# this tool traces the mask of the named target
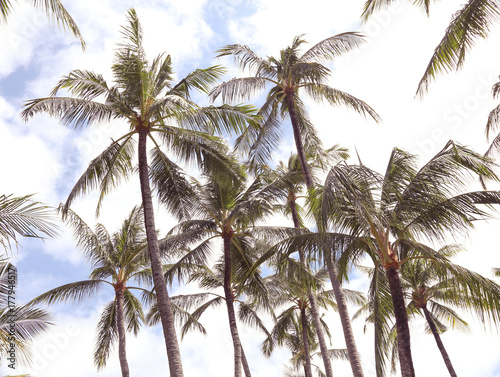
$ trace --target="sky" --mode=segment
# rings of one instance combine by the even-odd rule
[[[227,79],[241,74],[230,59],[215,60],[215,51],[227,44],[246,44],[262,56],[275,55],[299,34],[312,44],[341,32],[360,31],[366,35],[366,43],[358,49],[338,59],[329,66],[332,70],[331,86],[345,91],[367,102],[383,118],[381,125],[345,109],[305,102],[325,147],[338,144],[357,152],[364,164],[382,173],[392,148],[398,147],[419,155],[423,163],[435,154],[451,139],[482,152],[489,146],[484,131],[488,113],[499,103],[491,97],[491,88],[500,73],[500,54],[494,52],[500,41],[500,30],[493,28],[488,39],[477,43],[468,56],[462,70],[439,76],[423,99],[414,98],[417,84],[452,15],[463,1],[450,0],[433,3],[430,17],[403,1],[375,15],[364,25],[360,21],[364,0],[271,0],[149,0],[138,2],[127,0],[62,1],[77,23],[87,44],[85,53],[76,40],[47,21],[46,16],[20,1],[7,24],[0,25],[0,158],[2,162],[0,193],[18,196],[35,193],[36,199],[55,207],[64,200],[87,165],[126,125],[116,122],[77,132],[65,128],[46,116],[38,116],[24,124],[19,116],[24,100],[47,96],[61,77],[74,69],[86,69],[101,73],[111,82],[110,68],[127,9],[135,7],[143,28],[147,54],[151,58],[164,51],[171,55],[177,79],[198,68],[221,64],[228,68]],[[35,377],[87,376],[96,374],[92,359],[95,328],[101,307],[112,298],[111,292],[104,292],[91,301],[80,304],[61,304],[50,308],[55,326],[34,344],[35,360],[33,368],[18,368],[15,373],[0,365],[1,375],[30,373]],[[23,239],[12,260],[19,270],[18,300],[24,302],[59,285],[87,278],[90,268],[81,257],[70,232],[62,226],[59,238],[44,241]],[[203,319],[209,335],[189,334],[180,344],[186,376],[232,376],[232,348],[227,321],[221,313],[211,312]],[[450,331],[442,336],[459,376],[500,377],[500,338],[472,320],[473,333],[469,334]],[[100,218],[95,218],[96,195],[89,195],[76,201],[73,208],[88,224],[103,223],[109,231],[116,230],[140,197],[137,180],[132,180],[105,199]],[[168,375],[165,347],[158,328],[143,328],[137,338],[127,337],[128,357],[132,375],[157,377]],[[500,266],[500,256],[495,235],[500,224],[496,219],[478,226],[469,236],[452,240],[464,245],[467,249],[456,262],[491,278],[491,268]],[[438,376],[447,373],[431,336],[425,334],[423,322],[416,321],[411,328],[416,375]],[[278,350],[269,360],[260,354],[261,334],[241,326],[241,336],[254,376],[264,377],[279,376],[289,356],[286,350]],[[354,329],[366,376],[373,376],[373,332],[363,332],[363,320],[356,320]],[[333,348],[345,347],[339,321],[334,313],[326,313],[333,335]],[[286,133],[274,159],[286,161],[294,148],[292,134]],[[157,207],[157,227],[165,233],[175,223],[161,207]],[[98,376],[117,376],[120,372],[116,351]],[[350,375],[349,363],[336,361],[334,367],[336,376]],[[366,281],[356,276],[349,282],[352,289],[366,289]],[[172,295],[191,292],[194,287],[174,287]]]

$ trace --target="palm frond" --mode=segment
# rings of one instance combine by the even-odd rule
[[[0,195],[0,244],[6,252],[11,249],[11,242],[18,244],[17,236],[27,237],[44,238],[44,236],[52,237],[56,235],[58,227],[54,221],[55,217],[50,207],[33,200],[33,195],[28,195],[20,197],[15,197],[11,195]]]
[[[334,59],[347,52],[359,47],[365,40],[364,36],[360,33],[356,32],[347,32],[332,36],[316,44],[302,55],[301,60],[305,62],[328,59],[329,60]]]
[[[82,195],[91,190],[99,189],[99,199],[96,212],[98,214],[104,198],[112,189],[118,186],[122,179],[127,179],[132,172],[132,159],[135,145],[134,141],[129,134],[121,143],[113,141],[110,146],[103,151],[100,155],[90,162],[88,167],[79,179],[70,193],[62,209],[64,214],[68,209],[77,196]]]
[[[466,55],[470,50],[478,38],[487,38],[491,25],[500,20],[500,9],[496,1],[488,0],[469,0],[461,9],[454,14],[442,40],[436,48],[426,69],[419,83],[417,91],[417,95],[422,96],[428,91],[428,87],[431,81],[435,79],[438,74],[459,69],[463,66]]]
[[[101,315],[97,328],[96,346],[94,350],[94,363],[97,367],[98,370],[103,369],[106,365],[107,360],[111,352],[113,346],[118,339],[118,330],[116,314],[116,304],[114,300],[105,306]]]

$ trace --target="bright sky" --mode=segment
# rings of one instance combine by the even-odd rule
[[[263,56],[276,54],[301,33],[311,44],[340,32],[361,31],[369,37],[364,47],[334,62],[331,85],[364,100],[382,116],[383,124],[379,125],[347,110],[309,103],[308,109],[326,147],[339,143],[353,151],[356,147],[363,163],[382,172],[392,148],[396,146],[419,154],[425,161],[442,148],[447,140],[452,139],[484,152],[488,145],[484,133],[487,115],[498,103],[491,98],[491,87],[500,73],[500,54],[495,52],[500,41],[500,32],[493,30],[488,41],[480,41],[468,57],[463,71],[439,77],[423,100],[413,99],[418,82],[451,17],[463,1],[451,0],[433,4],[430,18],[404,1],[376,15],[363,26],[359,20],[364,0],[267,0],[150,0],[138,2],[127,0],[89,0],[64,3],[78,24],[87,44],[87,50],[83,54],[78,42],[49,24],[44,14],[18,4],[8,23],[0,27],[0,157],[3,162],[0,193],[20,195],[35,193],[37,199],[53,206],[64,200],[90,160],[95,157],[124,126],[118,122],[78,133],[65,129],[54,120],[41,115],[24,125],[19,116],[23,100],[46,96],[62,76],[74,69],[87,69],[103,74],[111,81],[110,69],[115,46],[120,40],[119,27],[124,24],[127,9],[135,7],[143,27],[147,53],[151,58],[162,51],[171,54],[178,78],[195,69],[217,64],[233,68],[231,59],[214,61],[214,51],[228,43],[246,44]],[[111,292],[80,305],[67,304],[51,307],[56,327],[35,344],[36,356],[34,368],[16,370],[16,374],[27,371],[35,377],[85,377],[96,374],[92,359],[94,333],[100,309],[111,297]],[[23,240],[16,262],[19,272],[19,300],[24,302],[47,290],[69,282],[87,278],[90,269],[82,260],[69,233],[64,231],[60,238],[44,242]],[[223,314],[207,313],[203,322],[210,335],[189,334],[180,345],[186,376],[232,376],[232,348],[227,321]],[[449,331],[442,336],[459,376],[500,376],[499,338],[477,327],[471,336]],[[136,339],[131,334],[126,341],[131,375],[156,377],[168,374],[164,343],[157,329],[144,328]],[[500,224],[493,221],[482,225],[468,239],[457,239],[470,250],[460,257],[459,263],[491,277],[491,267],[500,267],[496,230]],[[415,322],[411,329],[415,368],[418,375],[437,376],[447,374],[432,337],[424,333],[423,322]],[[261,334],[241,326],[241,336],[254,376],[273,377],[281,375],[282,365],[290,357],[285,350],[277,351],[270,360],[260,355]],[[113,193],[105,202],[99,220],[110,231],[115,230],[140,198],[136,181]],[[363,333],[363,320],[354,322],[358,345],[363,358],[366,376],[373,376],[373,332]],[[76,202],[74,210],[93,225],[96,197],[90,196]],[[333,332],[333,348],[345,347],[336,314],[328,314],[327,319]],[[120,375],[118,358],[114,352],[100,377]],[[286,160],[294,147],[291,135],[286,134],[276,158]],[[166,232],[173,223],[165,213],[159,212],[157,227]],[[350,375],[348,363],[340,361],[333,363],[336,376]],[[364,289],[366,282],[354,278],[351,287]],[[14,374],[3,365],[0,374]],[[234,69],[227,78],[240,74]],[[186,287],[172,293],[188,292]]]

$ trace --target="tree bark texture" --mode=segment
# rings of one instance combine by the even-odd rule
[[[329,274],[341,321],[350,363],[353,374],[354,377],[362,377],[364,376],[360,357],[356,345],[350,319],[344,293],[340,282],[338,278],[337,270],[331,259],[331,255],[325,259],[327,259],[327,266]]]
[[[386,270],[392,298],[396,323],[398,350],[402,377],[414,377],[415,375],[411,352],[410,334],[406,309],[403,292],[399,276],[397,267],[393,265],[389,265]]]
[[[304,367],[305,373],[305,377],[313,377],[312,373],[311,358],[309,342],[308,333],[307,329],[308,325],[306,317],[306,312],[304,307],[300,308],[300,312],[302,331],[302,339],[304,350],[304,358],[305,362]]]
[[[146,147],[148,134],[148,129],[143,127],[139,129],[139,143],[138,147],[139,171],[142,199],[146,232],[147,239],[154,285],[166,346],[169,365],[170,377],[183,377],[183,372],[181,356],[176,334],[174,317],[166,285],[162,267],[154,217],[154,213],[149,178],[149,171],[147,159],[147,151]]]
[[[117,307],[116,313],[117,317],[118,336],[119,346],[119,358],[122,375],[122,377],[129,377],[129,369],[126,354],[126,334],[125,329],[123,312],[124,304],[124,293],[122,289],[119,289],[115,291]]]
[[[425,317],[429,325],[438,347],[440,351],[446,366],[449,372],[451,377],[457,377],[456,373],[451,362],[451,361],[442,341],[436,326],[427,308],[423,307],[422,309],[424,312]]]
[[[310,170],[302,140],[301,132],[297,115],[295,109],[294,95],[293,90],[287,90],[285,93],[291,122],[298,156],[301,163],[304,174],[306,181],[306,185],[309,190],[313,185],[312,175]]]
[[[241,377],[241,369],[242,359],[241,355],[242,347],[238,332],[233,300],[233,294],[231,288],[231,253],[230,251],[231,241],[230,237],[223,237],[224,249],[224,289],[230,329],[233,343],[234,353],[234,377]]]

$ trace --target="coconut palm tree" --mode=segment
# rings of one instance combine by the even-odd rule
[[[20,197],[15,197],[11,195],[0,195],[0,244],[6,252],[11,251],[12,241],[17,247],[18,243],[17,236],[28,237],[43,238],[44,236],[52,237],[57,234],[57,227],[53,221],[55,217],[50,207],[33,200],[33,195],[28,195]]]
[[[250,107],[212,106],[204,108],[195,105],[190,99],[192,90],[207,92],[209,87],[225,71],[219,66],[196,70],[173,86],[172,79],[172,66],[170,56],[160,54],[149,64],[144,51],[142,29],[135,10],[130,9],[127,17],[128,23],[122,30],[124,40],[115,53],[115,63],[112,67],[115,85],[110,87],[102,76],[91,71],[75,70],[61,79],[49,97],[31,100],[26,103],[22,116],[26,120],[39,113],[46,113],[59,119],[62,124],[73,129],[85,128],[115,119],[124,120],[129,127],[128,131],[116,140],[91,162],[71,192],[64,207],[66,211],[77,196],[96,188],[100,191],[98,211],[105,195],[134,172],[132,161],[136,144],[134,136],[138,136],[138,168],[141,192],[154,284],[159,305],[171,376],[183,376],[182,365],[168,292],[164,280],[157,239],[149,174],[147,139],[153,142],[151,170],[162,168],[163,172],[162,191],[168,198],[161,198],[171,211],[180,217],[185,216],[191,201],[190,188],[179,167],[159,145],[165,145],[166,150],[182,161],[196,161],[205,169],[211,168],[223,170],[229,175],[225,158],[226,146],[220,139],[207,135],[205,131],[239,129],[244,127]],[[62,89],[67,90],[71,97],[61,97],[56,95]]]
[[[197,330],[206,335],[206,330],[200,322],[202,316],[207,310],[216,308],[225,303],[226,297],[218,291],[223,290],[224,282],[224,262],[222,258],[211,268],[205,265],[189,265],[189,275],[186,283],[196,283],[203,291],[199,293],[173,296],[172,303],[176,308],[175,314],[180,317],[182,338],[191,330]],[[238,318],[241,324],[253,327],[269,335],[259,312],[274,315],[271,305],[268,298],[267,279],[262,279],[259,274],[255,273],[248,279],[241,281],[242,272],[248,268],[248,259],[252,258],[247,251],[245,260],[236,256],[230,259],[234,265],[230,267],[232,272],[231,287],[233,294],[233,302],[237,309]],[[157,306],[153,306],[146,317],[148,324],[153,325],[159,322]],[[241,349],[241,357],[243,369],[246,377],[251,377],[251,371],[242,344]],[[174,277],[172,272],[177,268],[170,268],[165,275],[167,281],[171,282]]]
[[[269,183],[264,177],[258,176],[254,181],[247,184],[246,177],[241,167],[239,180],[230,180],[223,174],[215,172],[203,176],[205,184],[194,182],[197,195],[193,200],[198,216],[192,219],[181,223],[171,231],[171,235],[182,234],[190,238],[197,237],[201,234],[203,238],[198,245],[182,257],[171,268],[171,274],[183,278],[191,272],[190,267],[194,265],[207,265],[216,240],[222,241],[223,259],[223,288],[234,351],[234,370],[235,376],[241,376],[242,348],[237,326],[234,302],[240,291],[246,288],[244,282],[248,277],[248,271],[253,265],[256,238],[252,237],[253,228],[257,222],[272,214],[274,208],[273,203],[278,200],[283,193],[279,183],[273,181]],[[237,292],[232,290],[233,284],[237,284]]]
[[[52,304],[58,302],[87,300],[106,286],[114,290],[114,299],[106,305],[102,312],[97,328],[97,337],[94,355],[94,362],[98,369],[104,368],[112,347],[118,340],[119,357],[122,376],[126,377],[130,376],[126,353],[126,330],[137,334],[144,319],[141,302],[133,295],[132,290],[148,292],[145,288],[130,285],[133,281],[142,282],[150,273],[147,249],[147,244],[144,228],[144,219],[142,208],[134,207],[118,231],[110,235],[102,224],[98,224],[94,231],[76,214],[69,210],[66,220],[73,229],[78,243],[86,259],[92,263],[93,269],[88,279],[63,285],[46,292],[33,299],[32,303],[42,303]]]
[[[233,79],[218,86],[211,91],[212,98],[222,97],[223,102],[230,102],[251,97],[255,91],[263,89],[268,83],[272,86],[259,113],[263,120],[259,127],[248,127],[246,132],[237,139],[237,146],[245,149],[250,147],[250,165],[257,163],[265,163],[269,156],[277,144],[280,134],[279,130],[280,120],[290,119],[292,127],[297,153],[305,179],[306,187],[310,191],[315,183],[307,160],[306,149],[321,150],[321,143],[309,119],[298,91],[302,88],[309,96],[318,101],[325,101],[332,105],[346,105],[361,114],[370,116],[377,121],[381,120],[377,113],[364,102],[346,93],[326,85],[330,70],[319,61],[331,60],[359,46],[363,41],[363,37],[358,33],[349,32],[336,35],[319,42],[301,55],[300,48],[306,41],[300,37],[296,37],[291,46],[281,51],[279,58],[269,57],[265,59],[260,57],[247,46],[237,45],[229,45],[217,51],[219,57],[232,55],[243,70],[247,68],[255,74],[250,77]],[[351,363],[355,377],[362,377],[363,373],[352,330],[342,290],[333,263],[328,265],[338,305]],[[332,377],[330,368],[326,367],[327,377]],[[328,359],[323,360],[328,366]]]
[[[418,85],[417,94],[422,96],[427,92],[429,84],[439,74],[454,70],[458,70],[463,66],[467,54],[473,46],[476,40],[480,38],[486,39],[490,29],[496,22],[500,21],[500,8],[498,2],[494,0],[467,0],[453,16],[448,26],[442,39],[436,48],[430,60]],[[362,17],[365,21],[377,10],[387,7],[396,1],[394,0],[366,0]],[[414,5],[424,9],[429,16],[431,0],[419,0],[417,1],[411,1]]]
[[[291,46],[281,51],[279,58],[271,57],[263,58],[259,56],[247,46],[236,44],[226,46],[217,51],[219,57],[232,55],[242,70],[249,69],[253,76],[233,79],[219,85],[210,92],[212,100],[220,96],[224,103],[250,99],[256,91],[265,89],[266,85],[271,86],[266,99],[259,112],[263,122],[257,127],[250,127],[237,139],[237,146],[250,150],[250,163],[265,164],[276,147],[280,137],[280,120],[290,119],[298,157],[302,165],[308,189],[312,188],[313,182],[306,156],[306,149],[310,146],[320,146],[321,142],[317,136],[314,127],[309,120],[300,94],[302,90],[313,99],[317,101],[325,101],[332,105],[346,105],[361,114],[370,116],[379,122],[379,117],[374,110],[364,102],[344,92],[328,86],[327,81],[331,71],[319,62],[326,60],[331,60],[358,47],[365,39],[358,33],[347,32],[330,37],[320,42],[301,54],[300,49],[306,42],[301,36],[295,37]]]
[[[332,231],[322,235],[322,244],[329,244],[332,251],[342,252],[339,262],[345,266],[350,262],[355,263],[364,255],[369,254],[377,264],[384,268],[388,280],[396,324],[399,355],[402,377],[415,376],[411,354],[410,337],[404,293],[398,271],[403,263],[414,258],[428,258],[445,265],[449,262],[445,257],[421,241],[443,241],[446,236],[466,232],[472,228],[474,221],[488,218],[489,214],[478,206],[500,204],[500,191],[468,191],[466,185],[477,175],[498,179],[493,170],[495,165],[488,159],[462,146],[449,141],[444,148],[421,168],[417,169],[415,156],[396,148],[392,152],[385,174],[380,175],[365,166],[340,163],[331,170],[325,182],[323,206],[323,219],[327,219]],[[499,311],[491,315],[497,319]]]
[[[287,192],[286,202],[281,209],[284,214],[292,217],[293,223],[295,228],[299,229],[304,227],[301,213],[303,212],[302,208],[298,205],[297,200],[304,182],[304,176],[302,171],[300,162],[297,155],[293,155],[289,158],[287,166],[282,161],[272,173],[280,177],[290,177],[285,181]],[[315,176],[315,171],[325,170],[333,163],[348,157],[347,151],[339,146],[335,146],[325,151],[320,149],[313,152],[309,151],[308,156],[308,161],[312,161],[310,167],[313,177]],[[317,305],[316,298],[311,291],[309,295],[310,310],[315,324],[317,336],[323,362],[327,376],[333,375],[332,368],[323,332]],[[308,262],[304,250],[298,250],[300,262],[304,268],[308,268]]]
[[[5,361],[14,368],[19,364],[29,365],[31,363],[33,351],[30,344],[36,337],[45,332],[52,323],[50,321],[50,316],[47,311],[28,305],[20,305],[11,299],[15,296],[15,292],[17,288],[17,270],[14,265],[3,260],[0,264],[0,309],[0,362]]]
[[[43,10],[51,20],[57,21],[58,26],[62,26],[64,30],[68,29],[70,33],[80,41],[83,49],[85,48],[85,43],[76,23],[60,1],[56,0],[43,1],[41,0],[30,0],[29,3],[35,7]],[[0,23],[7,21],[8,17],[12,11],[12,4],[11,0],[0,0]]]
[[[328,276],[328,272],[323,268],[313,271],[302,263],[290,257],[278,259],[277,273],[271,276],[268,280],[271,301],[276,307],[282,309],[281,313],[277,316],[275,325],[270,334],[264,342],[262,348],[265,355],[270,356],[276,346],[286,345],[291,351],[293,356],[292,360],[295,367],[302,366],[306,377],[313,377],[312,361],[313,351],[320,347],[317,341],[317,326],[310,299],[313,294],[315,298],[316,311],[319,307],[325,310],[337,308],[332,291],[323,290],[324,283]],[[320,350],[320,356],[330,358],[334,355],[346,357],[347,350]],[[326,333],[331,340],[328,326],[318,314],[322,334]],[[358,304],[363,301],[362,297],[355,292],[349,292],[349,297]]]

